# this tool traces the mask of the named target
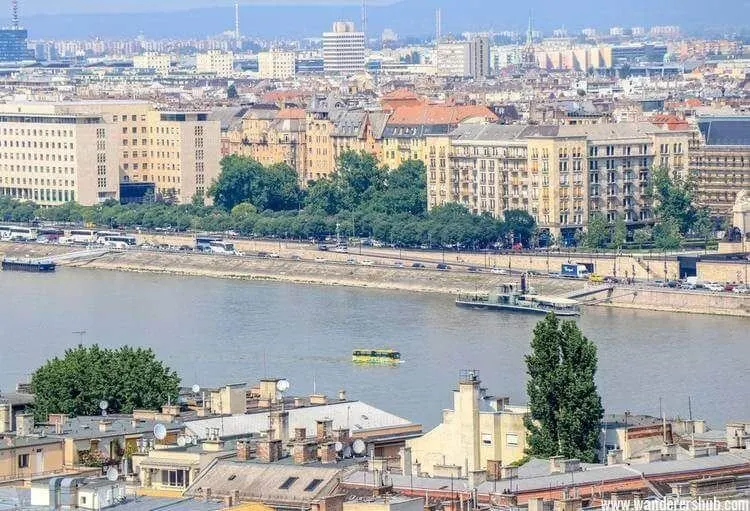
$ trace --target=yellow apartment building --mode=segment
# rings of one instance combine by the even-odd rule
[[[209,50],[208,52],[196,54],[196,72],[200,74],[214,74],[221,77],[226,77],[231,76],[234,72],[234,57],[233,53],[219,50]]]
[[[0,436],[0,481],[9,481],[40,476],[62,470],[64,465],[64,457],[63,440],[59,438],[40,437],[20,437],[4,434]]]
[[[421,437],[407,441],[407,446],[411,451],[411,457],[416,474],[426,474],[432,477],[468,477],[473,473],[487,470],[488,462],[499,462],[504,466],[523,458],[526,445],[526,431],[523,420],[529,412],[527,406],[511,406],[507,397],[488,397],[480,386],[479,373],[473,370],[461,372],[457,390],[453,391],[454,408],[444,410],[441,423]]]
[[[171,56],[167,54],[162,54],[151,52],[147,52],[141,55],[137,55],[133,57],[133,67],[136,69],[147,70],[155,72],[155,73],[164,75],[169,73],[171,62]]]
[[[258,74],[260,79],[283,80],[294,78],[296,71],[296,52],[272,50],[258,53]]]
[[[379,157],[381,152],[381,143],[387,120],[389,115],[383,111],[371,112],[357,109],[340,111],[336,117],[333,130],[331,134],[334,159],[338,159],[342,153],[349,151],[365,152]]]

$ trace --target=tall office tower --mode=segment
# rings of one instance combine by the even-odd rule
[[[351,75],[363,71],[365,67],[365,33],[355,31],[354,23],[346,21],[338,21],[333,24],[332,31],[323,33],[323,47],[324,67],[326,74],[337,75]]]
[[[0,61],[5,62],[14,62],[26,60],[31,58],[27,47],[28,35],[26,30],[20,27],[18,13],[18,4],[17,0],[12,0],[11,5],[11,26],[9,27],[0,29]]]

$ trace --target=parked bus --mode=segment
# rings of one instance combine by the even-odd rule
[[[9,226],[0,226],[0,240],[9,240],[10,238],[11,227]]]
[[[40,228],[38,231],[38,241],[45,243],[56,243],[64,236],[64,232],[62,229],[54,228]]]
[[[137,245],[136,244],[136,237],[131,235],[118,234],[116,235],[108,235],[98,238],[97,242],[105,246],[117,248],[125,248]]]
[[[12,241],[34,241],[37,237],[37,233],[36,229],[24,227],[10,227],[10,235],[9,239]]]
[[[221,242],[222,238],[205,234],[201,234],[196,236],[195,246],[195,250],[201,252],[208,252],[212,251],[211,244],[214,242]]]
[[[230,242],[220,241],[214,241],[210,243],[210,250],[212,253],[223,254],[236,254],[234,244]]]
[[[90,244],[96,242],[96,231],[88,229],[79,229],[75,230],[71,230],[70,233],[69,239],[72,243],[79,244]]]

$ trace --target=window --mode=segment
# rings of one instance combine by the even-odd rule
[[[18,468],[21,469],[25,468],[29,468],[29,454],[20,454],[22,455],[18,455]]]
[[[304,488],[304,491],[308,492],[312,492],[313,491],[321,484],[323,480],[321,479],[312,479],[308,485]]]
[[[286,490],[290,488],[298,479],[298,477],[290,477],[286,479],[286,481],[278,488],[281,489]]]
[[[481,435],[482,443],[485,445],[492,445],[492,435],[490,434],[482,433]]]
[[[508,433],[506,435],[506,444],[509,446],[517,446],[518,444],[518,434]]]

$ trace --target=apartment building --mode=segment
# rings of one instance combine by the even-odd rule
[[[0,176],[3,194],[48,206],[73,201],[88,205],[119,198],[120,182],[153,182],[158,195],[181,202],[189,201],[195,194],[204,195],[209,185],[219,175],[220,145],[220,122],[208,120],[208,113],[160,111],[147,102],[129,101],[86,101],[54,103],[23,103],[3,105],[0,109],[0,133],[5,134],[1,148],[15,149],[0,153]]]
[[[601,212],[611,223],[621,217],[632,227],[653,223],[653,214],[647,192],[654,166],[663,166],[683,175],[687,167],[689,131],[669,131],[646,122],[593,125],[535,126],[462,125],[445,137],[450,147],[448,169],[434,168],[429,157],[425,162],[428,168],[428,208],[448,202],[460,202],[476,214],[489,213],[498,217],[507,209],[524,209],[533,216],[540,227],[565,240],[573,241],[577,232],[587,226],[590,215]]]
[[[694,132],[690,145],[690,173],[696,183],[696,197],[699,204],[708,207],[712,214],[729,218],[739,192],[750,190],[750,116],[736,116],[734,117],[706,117],[698,120],[698,131]]]
[[[365,33],[356,31],[353,22],[339,21],[333,24],[332,31],[323,33],[323,49],[324,69],[326,74],[335,75],[352,75],[364,71],[365,67]]]
[[[466,41],[454,41],[437,44],[435,55],[436,72],[438,76],[455,77],[465,77],[480,78],[490,76],[490,44],[488,38],[478,36]]]
[[[161,54],[152,52],[148,52],[141,55],[137,55],[133,57],[133,66],[135,69],[148,70],[155,73],[165,75],[163,74],[168,74],[171,64],[171,56],[166,54]]]
[[[33,201],[45,206],[58,205],[72,200],[90,206],[119,196],[119,179],[118,132],[100,114],[68,111],[63,105],[35,103],[5,104],[0,107],[0,194],[17,199]]]
[[[288,51],[280,51],[273,50],[265,52],[258,53],[258,75],[260,79],[283,80],[294,78],[296,71],[296,53]]]
[[[331,134],[334,159],[338,159],[343,153],[349,151],[364,152],[379,156],[381,152],[381,144],[389,114],[382,111],[368,111],[360,109],[347,109],[339,112],[336,116],[333,130]]]
[[[209,50],[208,52],[196,54],[196,72],[200,74],[214,74],[218,76],[225,77],[231,76],[234,72],[234,57],[233,53],[219,50]]]

